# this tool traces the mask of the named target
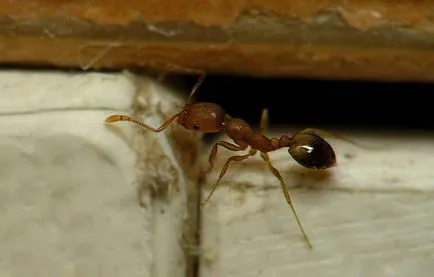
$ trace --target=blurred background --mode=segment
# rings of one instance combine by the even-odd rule
[[[255,78],[213,75],[207,77],[197,92],[197,101],[205,101],[219,103],[231,116],[245,118],[250,124],[258,124],[262,109],[268,106],[270,115],[270,124],[275,126],[288,124],[301,127],[311,126],[352,129],[373,129],[381,132],[396,131],[431,131],[434,126],[431,112],[434,108],[434,104],[431,99],[434,88],[433,84],[426,82],[384,82],[344,80],[333,80],[298,78]],[[197,78],[189,75],[183,89],[187,92],[196,82]]]

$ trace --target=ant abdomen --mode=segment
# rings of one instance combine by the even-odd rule
[[[289,154],[293,157],[293,159],[303,166],[310,169],[326,169],[332,167],[336,165],[336,158],[334,150],[331,146],[326,140],[319,136],[314,134],[308,133],[297,133],[292,138],[292,142],[288,150]]]

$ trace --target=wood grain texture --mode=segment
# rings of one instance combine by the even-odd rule
[[[211,47],[205,47],[201,44],[152,44],[95,42],[91,40],[51,40],[26,37],[28,38],[0,38],[0,49],[3,53],[1,58],[4,65],[37,66],[41,65],[68,68],[76,68],[84,70],[95,69],[134,69],[149,68],[167,71],[186,73],[194,73],[198,69],[213,73],[243,74],[263,77],[278,76],[290,76],[347,79],[414,80],[425,81],[434,80],[434,52],[425,50],[421,51],[395,50],[368,50],[347,48],[293,47],[283,45],[273,46],[264,44],[260,45],[215,45]],[[31,44],[31,51],[27,48]]]
[[[142,68],[161,69],[186,73],[203,70],[213,73],[246,74],[257,76],[282,76],[394,80],[433,80],[434,70],[433,54],[434,44],[433,2],[428,1],[402,1],[398,2],[374,1],[321,1],[245,0],[189,1],[185,0],[169,1],[124,1],[116,0],[100,2],[88,0],[72,1],[1,1],[0,6],[0,65],[49,66],[89,69],[107,69]]]
[[[206,26],[231,24],[242,14],[249,11],[259,11],[270,12],[299,19],[307,22],[311,20],[319,13],[326,11],[337,11],[351,26],[363,29],[367,29],[392,22],[396,24],[433,31],[432,22],[434,3],[426,0],[420,1],[413,0],[409,1],[387,1],[375,0],[371,1],[349,0],[332,1],[328,0],[308,0],[304,1],[290,0],[180,0],[173,1],[167,0],[162,1],[150,0],[132,0],[126,1],[118,0],[104,1],[86,0],[70,1],[66,0],[54,1],[47,0],[13,1],[1,0],[0,5],[0,13],[16,19],[48,18],[54,15],[59,15],[102,24],[127,24],[132,21],[141,20],[152,22],[173,21],[194,22],[199,25]]]

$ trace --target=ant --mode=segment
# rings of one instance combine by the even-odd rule
[[[270,170],[279,181],[285,198],[291,209],[300,230],[309,248],[313,247],[303,227],[296,211],[287,186],[282,176],[272,163],[269,157],[268,153],[285,147],[294,160],[302,166],[311,169],[327,169],[336,166],[336,157],[333,148],[322,136],[336,136],[324,131],[310,128],[299,131],[291,136],[285,135],[273,138],[269,138],[264,134],[268,127],[268,109],[263,110],[260,123],[260,130],[256,131],[246,122],[239,118],[233,118],[224,111],[222,107],[214,103],[200,102],[194,102],[193,97],[206,76],[203,72],[189,94],[188,103],[183,105],[180,112],[176,113],[156,129],[128,115],[112,115],[104,119],[106,123],[121,121],[128,121],[139,125],[153,132],[158,133],[164,130],[176,120],[178,124],[186,129],[206,133],[218,133],[222,131],[234,142],[219,141],[215,143],[209,155],[209,167],[204,173],[208,173],[214,168],[214,161],[217,155],[219,146],[232,151],[242,151],[250,147],[249,152],[243,155],[234,155],[228,158],[221,170],[217,181],[202,206],[210,199],[228,169],[231,162],[239,162],[260,153],[260,157],[264,160]]]

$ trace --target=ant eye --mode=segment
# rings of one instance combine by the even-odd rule
[[[194,124],[193,127],[194,130],[199,130],[200,128],[199,124]]]
[[[334,151],[330,144],[321,137],[317,135],[308,133],[300,133],[293,136],[293,144],[288,150],[291,156],[301,165],[307,168],[314,169],[324,169],[332,167],[336,164],[336,159]]]

